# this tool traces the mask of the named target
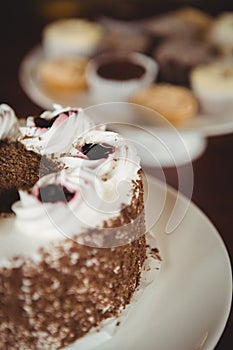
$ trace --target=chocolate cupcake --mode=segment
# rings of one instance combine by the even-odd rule
[[[159,73],[159,80],[171,83],[185,85],[190,85],[189,77],[190,71],[195,67],[200,64],[209,62],[215,59],[215,55],[210,46],[202,42],[195,40],[192,41],[188,40],[178,40],[169,40],[163,43],[155,50],[153,55],[155,59],[158,63],[160,68]]]
[[[87,66],[87,80],[93,100],[98,103],[107,102],[122,102],[127,101],[128,97],[134,92],[139,89],[148,86],[156,79],[158,68],[157,64],[153,58],[136,52],[122,52],[120,53],[107,53],[97,56],[91,60],[89,62]]]

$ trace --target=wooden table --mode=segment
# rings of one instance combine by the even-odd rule
[[[216,227],[225,243],[231,258],[233,257],[233,180],[233,134],[221,137],[213,137],[208,140],[208,146],[203,156],[193,162],[194,178],[194,183],[193,200],[207,215]],[[19,1],[14,3],[14,8],[12,8],[12,1],[7,2],[5,11],[1,11],[0,32],[1,37],[0,64],[0,101],[7,103],[13,107],[19,116],[26,116],[29,114],[39,114],[42,110],[28,99],[19,85],[18,78],[18,70],[20,62],[26,53],[40,41],[41,37],[41,31],[45,23],[43,19],[23,7],[23,2]],[[231,313],[227,326],[216,348],[218,350],[225,350],[230,349],[233,342],[232,336],[233,322],[233,313]],[[176,171],[172,168],[163,169],[168,183],[176,187]],[[148,169],[151,174],[155,173],[155,169]],[[185,166],[183,170],[185,173]]]

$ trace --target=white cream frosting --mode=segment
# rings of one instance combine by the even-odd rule
[[[18,122],[14,111],[11,107],[6,104],[1,104],[0,107],[0,140],[9,139],[14,138],[17,133],[18,129]]]
[[[31,193],[20,191],[20,201],[13,204],[12,208],[16,215],[15,224],[16,230],[24,236],[28,236],[33,241],[36,248],[46,245],[50,241],[62,240],[66,237],[72,238],[86,232],[89,229],[102,228],[104,222],[120,215],[123,203],[130,204],[132,197],[132,182],[127,182],[122,191],[122,188],[113,190],[114,183],[107,181],[103,181],[90,169],[82,167],[74,169],[64,169],[58,173],[45,176],[40,179],[32,189]],[[60,201],[55,203],[43,202],[43,195],[41,195],[42,199],[37,198],[41,188],[51,184],[62,185],[75,195],[67,202]],[[32,249],[30,244],[29,252],[24,246],[24,251],[19,253],[25,255],[29,254],[31,258],[37,258],[36,250]],[[18,245],[11,248],[15,255],[18,251]],[[90,245],[95,244],[97,242],[90,242]]]
[[[194,69],[191,74],[191,81],[192,87],[196,93],[201,92],[201,94],[208,96],[212,96],[213,98],[222,99],[228,98],[231,99],[233,105],[233,61],[223,61],[221,62],[217,62],[199,66]]]
[[[129,193],[132,186],[132,180],[137,178],[137,173],[140,168],[140,160],[134,147],[117,133],[108,131],[92,130],[91,131],[78,138],[74,143],[69,156],[66,156],[60,159],[70,168],[75,168],[79,167],[86,168],[90,168],[94,170],[97,177],[101,179],[104,184],[105,188],[108,188],[109,201],[115,200],[117,196],[121,197],[123,193]],[[103,158],[98,160],[89,160],[81,151],[81,147],[86,144],[105,144],[113,147],[113,152],[109,154],[107,158]],[[121,199],[124,204],[126,199],[121,198]]]
[[[109,207],[109,203],[113,204],[119,208],[122,202],[129,204],[129,200],[131,197],[130,191],[132,188],[132,180],[138,178],[137,172],[140,168],[140,160],[134,147],[117,133],[108,131],[92,130],[81,137],[74,143],[69,156],[61,158],[62,162],[67,166],[74,169],[79,167],[84,169],[89,168],[93,170],[98,178],[102,180],[102,185],[105,189],[105,208]],[[81,145],[92,144],[105,144],[113,147],[113,152],[107,156],[109,157],[96,160],[90,160],[80,151]]]
[[[43,33],[43,46],[47,55],[50,56],[59,56],[67,54],[76,54],[87,55],[91,54],[96,47],[99,43],[102,38],[103,34],[103,28],[99,25],[90,21],[74,18],[64,19],[55,21],[46,26]]]
[[[74,109],[69,107],[61,109],[59,105],[58,108],[53,111],[46,111],[39,117],[46,120],[50,120],[57,116],[56,119],[50,128],[41,128],[36,126],[33,117],[28,117],[27,119],[26,126],[20,128],[21,136],[19,139],[26,147],[26,148],[42,155],[56,154],[65,153],[69,151],[73,142],[75,137],[82,134],[92,128],[94,124],[84,112],[82,109]]]
[[[40,179],[32,189],[31,194],[23,191],[19,191],[20,195],[20,201],[16,202],[12,208],[16,215],[16,225],[32,238],[38,236],[46,241],[63,236],[71,237],[83,232],[85,228],[92,228],[101,223],[99,219],[98,212],[102,198],[96,194],[104,190],[101,187],[100,180],[96,178],[94,173],[88,170],[76,171],[72,171],[65,169],[58,173],[45,176]],[[68,202],[61,201],[54,203],[49,203],[43,202],[43,195],[41,200],[37,197],[41,187],[42,188],[50,184],[60,185],[67,188],[70,192],[74,193],[74,197]]]
[[[228,49],[233,49],[233,12],[227,12],[220,15],[219,15],[210,31],[210,32],[209,36],[213,43],[219,44],[219,46],[225,46],[230,48]]]

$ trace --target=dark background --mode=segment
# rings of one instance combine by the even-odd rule
[[[41,32],[45,24],[57,17],[61,16],[60,4],[62,0],[8,0],[1,1],[0,34],[1,47],[0,52],[0,103],[8,103],[16,112],[18,116],[24,117],[30,114],[40,114],[43,110],[31,102],[22,91],[18,81],[18,67],[27,52],[41,41]],[[193,162],[194,176],[194,183],[193,200],[207,215],[216,227],[224,241],[232,260],[233,252],[233,218],[233,134],[209,138],[207,149],[203,156]],[[149,15],[162,13],[168,10],[188,5],[194,6],[216,15],[220,12],[227,10],[233,11],[233,0],[224,0],[216,1],[206,0],[187,1],[163,0],[151,1],[147,0],[115,1],[108,0],[104,1],[81,1],[63,0],[63,6],[66,1],[65,14],[69,16],[87,16],[93,18],[103,15],[107,15],[126,20],[138,19]],[[233,316],[231,312],[227,326],[215,350],[231,350],[233,345],[232,329],[233,323]],[[167,182],[177,188],[176,170],[171,168],[164,169]],[[155,174],[154,169],[149,169],[150,173]],[[182,170],[185,177],[185,165]]]

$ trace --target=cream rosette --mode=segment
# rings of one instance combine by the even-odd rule
[[[101,182],[90,169],[77,169],[73,171],[69,169],[65,169],[60,172],[55,174],[50,174],[41,178],[32,189],[31,193],[19,191],[20,197],[20,201],[16,202],[12,208],[16,215],[16,222],[17,228],[34,238],[40,237],[47,241],[56,238],[73,237],[86,231],[101,226],[104,220],[108,219],[109,215],[101,212],[101,207],[104,196],[104,188]]]
[[[89,118],[82,109],[78,108],[77,109],[68,107],[63,109],[58,108],[53,111],[46,111],[38,117],[27,117],[26,127],[20,127],[21,137],[18,139],[25,145],[28,150],[32,150],[43,155],[55,154],[58,158],[61,153],[65,153],[69,151],[73,142],[77,135],[81,135],[94,127],[94,123]]]
[[[95,172],[95,176],[101,180],[106,192],[105,200],[112,203],[115,202],[115,205],[119,207],[119,203],[129,204],[129,200],[132,194],[128,195],[132,188],[132,179],[135,180],[138,178],[138,171],[140,168],[140,161],[136,150],[132,144],[115,132],[96,130],[91,130],[76,140],[69,154],[61,158],[61,161],[68,167],[72,169],[79,168],[87,168],[91,169]]]
[[[11,107],[6,104],[1,104],[0,107],[0,140],[8,139],[12,139],[15,138],[18,132],[18,122],[14,111]]]

